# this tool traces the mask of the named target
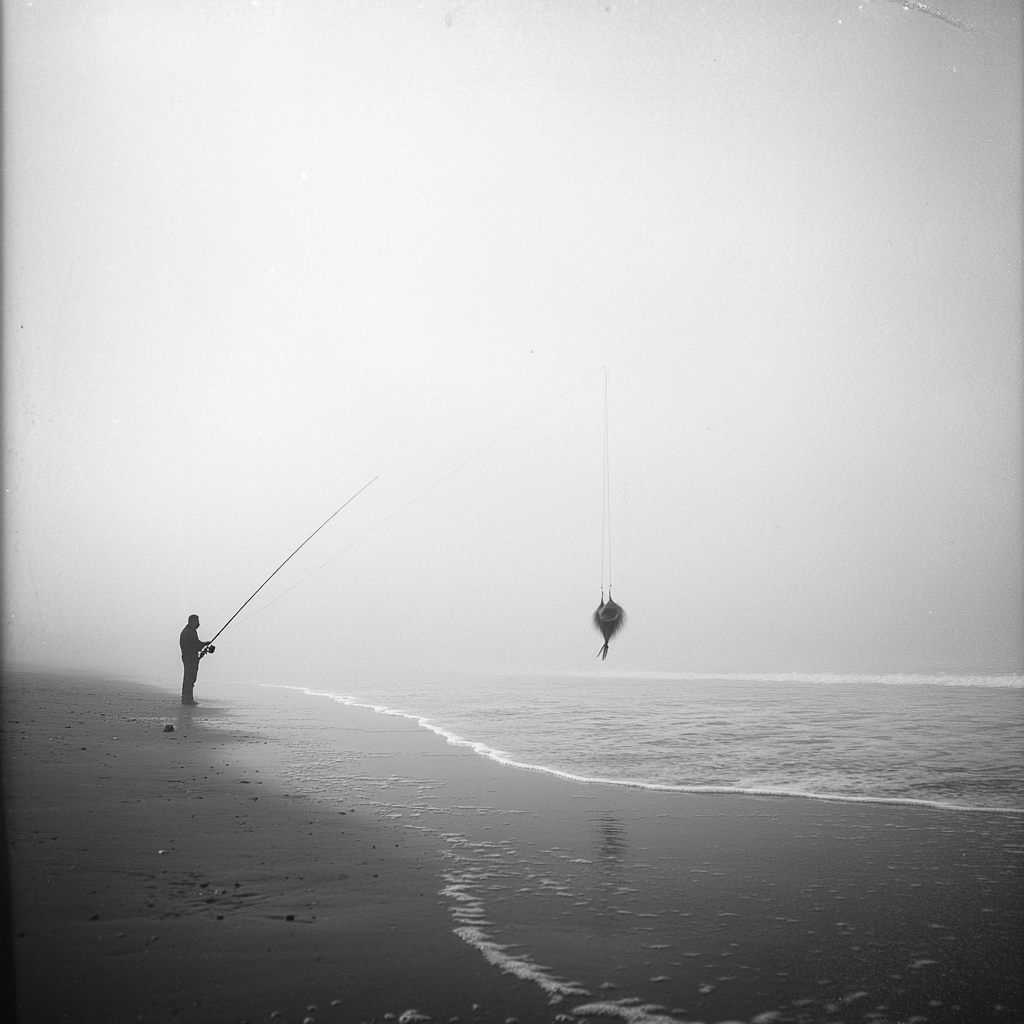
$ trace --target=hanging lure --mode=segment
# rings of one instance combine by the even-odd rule
[[[610,478],[608,433],[608,374],[605,370],[604,469],[602,519],[602,568],[601,601],[593,616],[593,623],[603,636],[604,643],[598,653],[602,660],[606,659],[609,649],[609,642],[625,624],[625,611],[612,599],[611,580],[611,537]],[[607,562],[608,600],[604,599],[605,563],[607,553]]]
[[[626,617],[624,611],[621,606],[614,602],[609,591],[608,601],[604,601],[603,592],[601,602],[593,616],[594,625],[601,633],[605,641],[598,653],[604,661],[609,651],[609,642],[624,625]]]

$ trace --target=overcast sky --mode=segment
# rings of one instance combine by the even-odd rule
[[[1022,671],[1021,5],[996,0],[895,4],[885,0],[611,0],[336,3],[325,0],[10,0],[4,3],[5,656],[12,659],[178,680],[177,633],[195,611],[208,639],[300,541],[370,478],[380,478],[317,536],[226,630],[202,673],[226,679],[320,679],[401,667],[594,670],[600,641],[589,620],[601,596],[604,387],[607,367],[614,595],[630,617],[605,666],[610,671]],[[445,480],[447,474],[536,412],[534,417]]]

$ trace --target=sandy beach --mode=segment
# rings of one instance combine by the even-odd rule
[[[196,709],[182,709],[173,690],[119,680],[21,672],[4,677],[4,786],[14,910],[19,1021],[340,1021],[552,1021],[607,1017],[635,1021],[1016,1021],[1022,1017],[1021,818],[1014,814],[941,812],[925,808],[794,799],[672,794],[576,782],[504,766],[449,743],[412,723],[288,689],[202,683]]]

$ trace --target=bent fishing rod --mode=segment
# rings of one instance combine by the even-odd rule
[[[282,562],[238,609],[205,646],[204,651],[211,650],[214,642],[248,604],[295,555],[343,509],[380,477],[375,477],[354,494],[312,533]]]

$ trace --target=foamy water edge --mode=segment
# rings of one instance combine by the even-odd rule
[[[407,719],[445,739],[450,745],[469,748],[475,753],[509,767],[540,772],[584,784],[597,784],[664,792],[794,798],[846,803],[922,807],[936,810],[978,813],[1024,814],[1024,808],[968,805],[906,797],[862,796],[812,792],[785,788],[678,785],[583,775],[545,765],[518,761],[509,753],[495,749],[482,742],[466,739],[421,715],[383,705],[368,703],[350,695],[285,684],[260,684],[269,688],[294,690],[309,696],[327,698],[345,706],[362,708],[379,714]],[[777,679],[782,677],[766,675],[765,679]],[[743,676],[748,679],[761,677]]]

